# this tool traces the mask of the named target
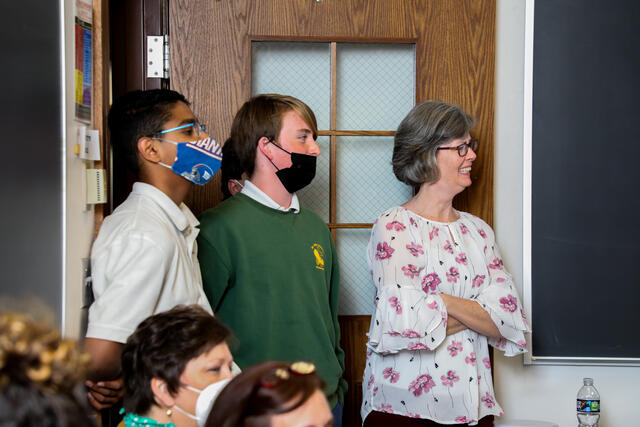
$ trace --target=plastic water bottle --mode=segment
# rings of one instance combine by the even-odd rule
[[[580,427],[585,426],[598,426],[598,422],[600,417],[600,397],[598,392],[593,385],[593,378],[583,378],[584,383],[578,392],[577,397],[577,416]]]

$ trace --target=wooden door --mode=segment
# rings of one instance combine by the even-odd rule
[[[367,1],[345,0],[170,0],[169,21],[171,45],[171,87],[184,94],[191,101],[194,112],[208,127],[210,134],[219,141],[226,140],[235,111],[251,96],[252,42],[260,40],[292,41],[414,43],[415,47],[416,103],[428,99],[437,99],[458,104],[477,118],[479,124],[471,133],[482,142],[473,171],[474,185],[455,200],[456,207],[482,217],[491,225],[492,220],[493,180],[492,162],[493,144],[495,0],[413,0],[371,0]],[[362,373],[364,368],[368,316],[341,316],[342,342],[347,358],[346,376],[349,384],[344,421],[346,426],[359,424]],[[186,202],[196,214],[216,205],[222,198],[219,180],[194,191]],[[332,121],[331,129],[320,129],[322,134],[335,138],[336,130]]]
[[[458,104],[478,118],[478,125],[472,133],[482,142],[473,172],[474,185],[457,199],[457,207],[480,216],[492,224],[492,165],[495,16],[495,0],[413,0],[371,0],[367,1],[345,0],[217,0],[170,0],[169,24],[171,43],[171,87],[183,93],[193,104],[194,111],[207,125],[213,137],[220,141],[226,140],[234,114],[251,93],[251,40],[356,41],[410,42],[416,45],[416,103],[428,99],[437,99]],[[187,202],[196,214],[215,205],[222,199],[218,182],[195,190]]]

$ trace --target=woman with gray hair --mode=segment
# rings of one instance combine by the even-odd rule
[[[452,202],[455,195],[471,185],[472,164],[477,155],[478,142],[469,135],[476,121],[457,106],[429,100],[414,107],[400,125],[395,136],[392,163],[394,173],[399,180],[416,189],[415,196],[401,206],[393,207],[382,214],[374,225],[367,252],[369,265],[376,290],[376,306],[371,322],[363,384],[362,418],[366,426],[393,425],[435,425],[448,424],[493,425],[493,415],[503,415],[493,390],[488,345],[503,351],[508,357],[526,352],[524,333],[529,328],[511,276],[505,271],[492,230],[481,218],[454,209]]]

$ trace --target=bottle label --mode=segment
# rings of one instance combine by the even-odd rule
[[[577,411],[584,413],[600,413],[600,400],[589,400],[577,399]]]

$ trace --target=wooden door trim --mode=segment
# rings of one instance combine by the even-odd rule
[[[319,130],[318,133],[319,136],[394,136],[396,132],[395,131],[365,130]],[[335,128],[334,123],[331,127]]]
[[[146,35],[168,35],[168,17],[169,9],[168,0],[108,0],[111,11],[109,15],[110,35],[112,93],[114,100],[130,90],[143,90],[165,88],[169,88],[170,84],[169,79],[146,78]],[[105,214],[109,213],[127,197],[135,180],[135,176],[119,157],[114,157],[108,174],[113,184],[109,197],[109,203],[105,207]]]
[[[330,177],[329,184],[330,190],[329,211],[329,223],[335,223],[337,216],[337,138],[334,132],[337,122],[337,42],[330,42],[330,58],[331,80],[330,95],[331,99],[330,112],[330,130],[328,134],[330,137]],[[335,229],[331,229],[331,233],[335,243],[337,243],[337,234]],[[323,130],[322,134],[326,133]]]
[[[94,167],[98,169],[106,169],[108,174],[110,161],[110,151],[107,142],[107,115],[109,110],[111,85],[110,74],[110,38],[109,15],[109,0],[93,0],[94,48],[92,62],[94,84],[93,89],[93,127],[99,131],[100,137],[100,148],[101,160],[94,163]],[[98,203],[94,210],[94,236],[97,236],[99,229],[106,214],[108,205]],[[107,194],[109,194],[110,183],[107,179]]]
[[[417,38],[401,38],[391,37],[387,38],[375,37],[343,37],[301,36],[281,36],[261,35],[251,34],[247,36],[250,43],[255,41],[259,42],[264,41],[293,42],[307,42],[330,43],[365,43],[388,44],[416,44],[419,39]]]

